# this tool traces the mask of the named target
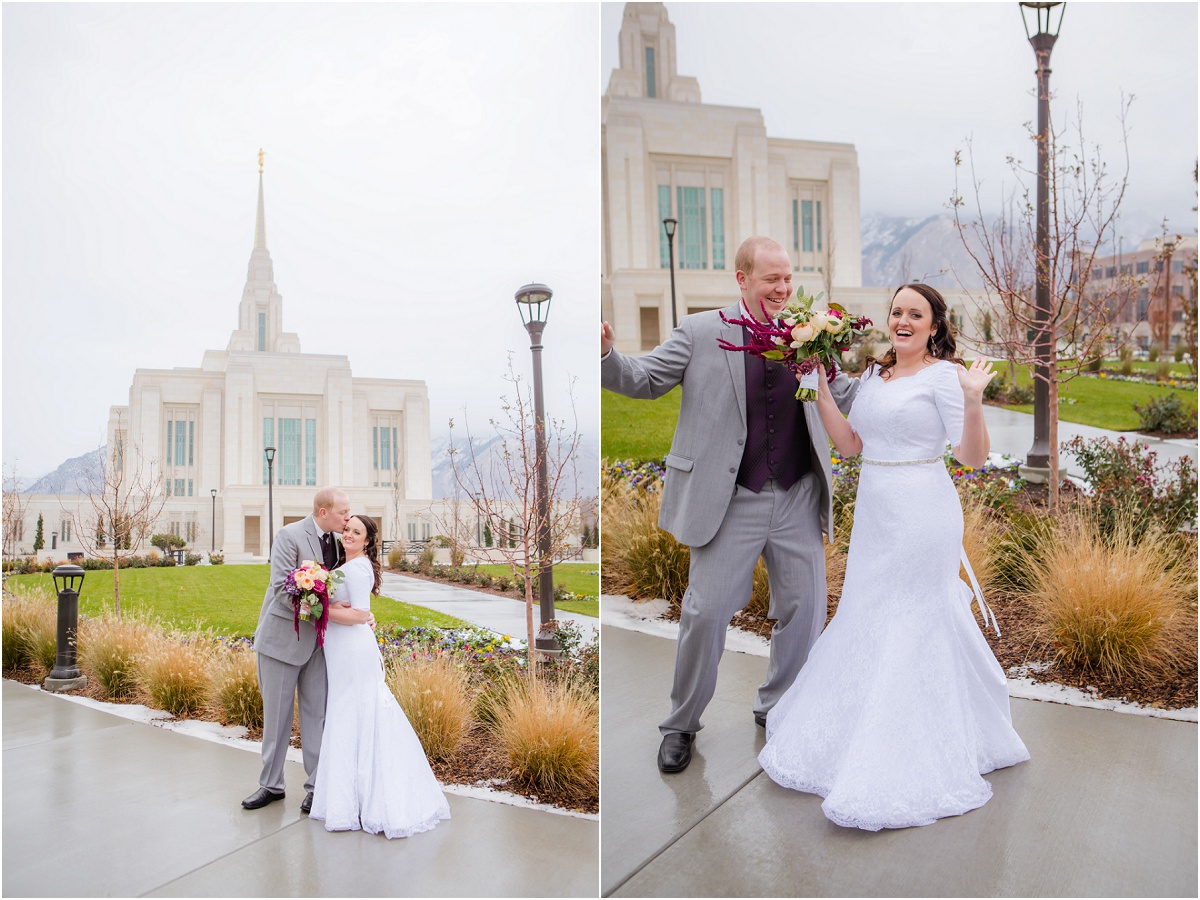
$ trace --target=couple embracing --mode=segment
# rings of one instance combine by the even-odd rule
[[[658,766],[666,774],[688,767],[704,710],[713,695],[729,622],[750,599],[753,569],[760,555],[768,568],[772,629],[769,666],[751,712],[768,737],[758,760],[770,777],[785,787],[822,795],[824,814],[837,824],[871,830],[922,825],[979,807],[992,796],[982,774],[1029,758],[1011,725],[1006,679],[971,614],[971,592],[959,578],[963,525],[961,506],[941,456],[948,440],[961,463],[980,467],[989,455],[981,392],[995,373],[982,357],[966,368],[958,357],[945,303],[937,291],[923,284],[905,285],[892,298],[887,321],[892,348],[858,379],[822,377],[815,403],[795,400],[795,380],[783,365],[720,349],[718,339],[744,346],[742,327],[724,319],[777,317],[792,295],[792,265],[784,248],[767,237],[750,237],[739,248],[734,261],[741,302],[728,309],[686,316],[663,344],[638,359],[613,350],[613,331],[606,322],[601,327],[601,384],[611,392],[651,400],[682,386],[680,417],[668,457],[659,525],[690,548],[689,584],[682,603],[670,713],[662,722]],[[822,633],[827,608],[823,536],[833,537],[830,438],[843,458],[862,454],[862,467],[843,591],[836,616]]]
[[[315,494],[312,516],[283,527],[275,537],[271,554],[269,582],[254,639],[264,709],[263,764],[258,790],[241,802],[246,809],[258,809],[285,798],[284,767],[298,697],[306,795],[299,809],[332,831],[360,829],[394,838],[429,830],[451,813],[416,735],[385,682],[369,599],[380,589],[381,569],[378,527],[368,515],[352,514],[346,493],[329,486]],[[344,573],[330,604],[323,646],[311,621],[299,619],[285,584],[291,572],[313,560]]]

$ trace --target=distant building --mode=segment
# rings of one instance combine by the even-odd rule
[[[1153,330],[1166,316],[1170,323],[1168,350],[1172,349],[1182,338],[1184,323],[1183,307],[1186,302],[1195,300],[1191,283],[1184,271],[1197,265],[1197,236],[1182,236],[1172,243],[1169,267],[1162,237],[1141,241],[1133,252],[1098,258],[1092,262],[1087,291],[1098,296],[1115,294],[1120,300],[1113,305],[1120,307],[1115,324],[1131,337],[1138,348],[1148,350],[1153,342]]]
[[[111,407],[107,443],[123,461],[138,451],[162,473],[167,498],[157,531],[177,534],[198,550],[222,549],[228,561],[265,560],[269,545],[267,447],[274,447],[273,530],[310,515],[313,494],[328,483],[346,489],[353,509],[378,519],[384,540],[426,540],[432,536],[431,452],[428,391],[424,381],[354,377],[347,356],[302,353],[298,334],[283,331],[283,300],[273,279],[273,265],[267,247],[262,175],[260,170],[255,238],[235,328],[225,349],[206,351],[198,368],[136,369],[126,405]],[[30,552],[38,512],[46,520],[45,553],[58,560],[83,549],[69,516],[81,503],[80,495],[22,495],[28,507],[8,551]]]
[[[772,236],[787,248],[793,264],[795,284],[812,294],[822,291],[836,297],[861,285],[858,154],[852,144],[769,138],[759,109],[702,104],[697,80],[677,74],[675,30],[662,3],[626,3],[620,37],[619,67],[613,71],[602,101],[602,315],[614,325],[618,349],[628,352],[648,351],[666,338],[672,323],[668,241],[661,221],[673,217],[678,223],[675,241],[677,316],[729,305],[736,296],[734,255],[742,239],[757,234]]]

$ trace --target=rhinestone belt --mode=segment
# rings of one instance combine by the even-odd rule
[[[942,458],[938,457],[912,460],[876,460],[863,457],[861,461],[864,464],[887,466],[907,466],[927,464],[942,462]]]

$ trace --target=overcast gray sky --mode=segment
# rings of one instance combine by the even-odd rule
[[[267,239],[284,305],[284,330],[297,332],[304,352],[346,354],[356,376],[424,379],[428,382],[435,435],[466,405],[475,432],[498,410],[507,350],[514,350],[517,371],[529,378],[531,351],[512,296],[519,285],[541,280],[554,290],[544,354],[548,414],[567,414],[566,376],[579,376],[575,396],[582,429],[594,435],[599,414],[595,339],[599,269],[598,6],[593,5],[4,4],[3,14],[3,458],[30,477],[101,444],[110,405],[127,403],[134,368],[198,367],[205,349],[224,349],[233,330],[253,242],[258,148],[264,148]]]
[[[761,108],[769,136],[854,143],[859,156],[862,213],[920,217],[942,212],[954,186],[953,154],[972,136],[976,165],[985,182],[985,196],[999,198],[1001,183],[1014,184],[1004,161],[1009,154],[1033,161],[1033,146],[1023,125],[1036,121],[1035,62],[1016,2],[962,3],[666,3],[669,16],[676,28],[678,72],[698,79],[704,103]],[[1051,61],[1054,120],[1064,124],[1082,100],[1086,135],[1101,143],[1112,166],[1123,166],[1118,119],[1122,92],[1136,96],[1129,117],[1130,186],[1123,207],[1125,245],[1155,233],[1165,215],[1172,230],[1195,234],[1195,186],[1192,175],[1197,155],[1197,3],[1078,2],[1069,2]],[[601,89],[618,61],[618,37],[624,3],[602,4]]]

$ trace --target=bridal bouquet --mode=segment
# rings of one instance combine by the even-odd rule
[[[824,295],[806,296],[801,286],[794,297],[781,311],[778,322],[762,322],[747,316],[731,319],[720,313],[725,323],[746,326],[750,343],[740,346],[718,338],[720,348],[730,351],[746,352],[763,359],[781,362],[793,373],[799,373],[802,377],[795,398],[804,401],[816,400],[817,393],[818,363],[824,363],[830,382],[836,376],[838,354],[850,347],[854,339],[866,333],[872,323],[865,315],[853,319],[840,304],[830,303],[828,310],[814,309],[814,305]]]
[[[322,646],[327,625],[329,600],[344,577],[343,572],[331,572],[322,565],[310,560],[303,560],[300,567],[289,573],[284,583],[284,590],[291,595],[294,609],[294,625],[299,640],[299,623],[301,619],[313,621],[317,636],[317,646]]]

